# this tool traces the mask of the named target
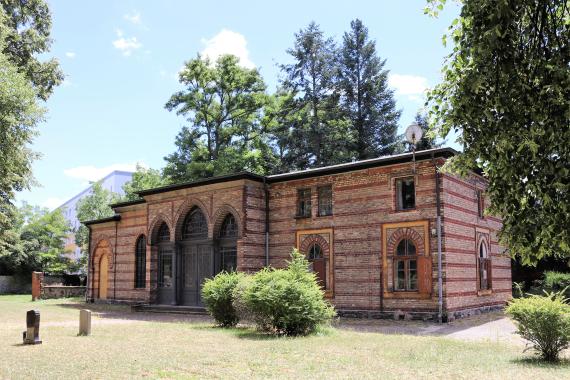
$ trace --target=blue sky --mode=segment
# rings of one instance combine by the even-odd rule
[[[101,178],[114,169],[132,170],[137,162],[149,167],[160,168],[164,166],[164,156],[174,151],[174,139],[185,120],[165,110],[164,106],[170,95],[181,88],[177,80],[177,73],[185,61],[200,53],[213,56],[222,53],[232,53],[240,56],[242,64],[259,68],[271,92],[279,82],[277,64],[290,62],[285,50],[292,46],[294,33],[314,19],[324,32],[339,41],[353,18],[361,18],[369,30],[370,37],[376,40],[378,54],[387,60],[386,67],[390,72],[390,85],[395,90],[398,107],[403,110],[400,122],[402,132],[413,119],[415,113],[423,104],[423,91],[439,82],[441,65],[448,50],[441,45],[441,37],[460,9],[452,3],[437,20],[423,14],[424,0],[389,1],[245,1],[99,1],[95,2],[52,0],[50,4],[53,19],[52,36],[54,40],[50,55],[58,58],[66,75],[65,83],[57,88],[47,104],[49,113],[32,148],[42,154],[42,158],[34,163],[34,174],[41,186],[18,194],[18,199],[53,209],[86,187],[89,181]]]

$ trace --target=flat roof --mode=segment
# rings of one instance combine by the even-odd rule
[[[119,214],[116,214],[110,217],[93,220],[86,221],[80,222],[86,226],[103,223],[115,221],[120,221],[121,217]]]
[[[237,180],[246,179],[262,182],[273,183],[289,180],[300,179],[335,174],[357,170],[390,165],[401,163],[411,162],[413,158],[413,152],[405,153],[358,161],[322,167],[266,176],[258,175],[247,171],[234,174],[212,177],[149,189],[137,192],[140,197],[166,192],[194,187]],[[449,158],[459,153],[453,148],[445,147],[419,151],[415,153],[416,160],[423,160],[442,157]],[[144,200],[119,203],[110,206],[114,208],[145,202]]]

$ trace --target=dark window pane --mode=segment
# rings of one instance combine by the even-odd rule
[[[170,234],[169,229],[166,223],[162,223],[162,224],[159,229],[158,236],[158,240],[159,242],[170,241]]]
[[[318,188],[318,210],[319,216],[323,216],[332,215],[332,186],[323,186]]]
[[[406,210],[415,208],[415,190],[414,179],[411,177],[396,180],[397,202],[397,206],[398,210]]]
[[[158,283],[159,287],[163,287],[167,288],[172,287],[172,254],[166,254],[161,252],[160,256],[159,275],[159,279]]]
[[[399,256],[415,256],[416,254],[416,249],[414,244],[411,240],[407,239],[403,239],[398,245],[396,251],[396,255]]]
[[[207,238],[208,228],[206,218],[199,208],[194,208],[186,217],[183,224],[182,233],[182,239],[203,239]]]
[[[322,249],[319,244],[313,244],[310,249],[309,252],[309,260],[319,259],[323,258],[323,254]]]
[[[237,224],[235,218],[232,214],[228,214],[225,218],[220,228],[220,237],[223,238],[237,237]]]
[[[221,271],[231,272],[236,271],[237,267],[237,251],[236,247],[220,247],[221,261]]]
[[[135,288],[144,288],[146,284],[146,240],[144,236],[141,236],[137,241],[136,247],[135,260]]]
[[[403,261],[396,261],[396,270],[395,289],[398,290],[405,290],[405,262]]]
[[[417,271],[417,261],[415,260],[409,260],[408,263],[408,285],[407,290],[417,290],[418,286]]]
[[[297,217],[311,217],[311,189],[299,189],[297,195]]]

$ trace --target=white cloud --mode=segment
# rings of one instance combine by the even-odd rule
[[[139,42],[136,37],[131,37],[125,38],[122,30],[118,29],[116,32],[118,39],[112,42],[114,47],[122,52],[123,56],[130,56],[134,50],[138,49],[142,47],[142,43]]]
[[[115,170],[130,171],[135,171],[137,163],[128,163],[126,164],[114,164],[104,167],[96,167],[91,165],[85,166],[81,166],[64,170],[64,174],[69,177],[86,181],[97,181],[101,179]],[[139,163],[139,165],[146,166],[142,163]]]
[[[67,52],[65,53],[66,57],[67,57],[71,59],[75,58],[76,54],[75,52]]]
[[[421,98],[421,97],[428,88],[428,82],[426,78],[420,76],[408,75],[393,74],[389,74],[388,78],[388,82],[389,86],[395,89],[397,95],[404,95],[408,97],[408,99],[416,101]]]
[[[207,57],[214,62],[219,56],[226,54],[232,54],[238,57],[241,65],[247,68],[255,68],[255,64],[249,59],[249,52],[247,48],[247,40],[242,34],[226,29],[222,29],[220,32],[210,39],[202,39],[201,41],[205,46],[201,53],[202,57]]]
[[[134,11],[131,13],[126,14],[122,17],[124,17],[124,19],[132,23],[133,24],[141,24],[141,16],[139,12],[135,11]]]
[[[53,210],[60,206],[65,202],[66,202],[66,199],[55,197],[49,197],[46,201],[41,204],[42,207],[45,207],[51,210]]]

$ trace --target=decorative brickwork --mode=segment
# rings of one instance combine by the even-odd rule
[[[100,256],[105,252],[109,258],[108,298],[118,301],[150,303],[155,302],[158,270],[157,231],[162,221],[167,223],[174,252],[180,248],[175,243],[185,216],[194,207],[199,207],[207,219],[209,240],[217,250],[215,240],[222,222],[229,212],[234,216],[238,229],[236,258],[238,271],[253,272],[264,267],[266,262],[266,216],[269,220],[269,265],[279,268],[285,265],[294,246],[306,253],[315,242],[319,245],[326,260],[326,278],[327,294],[336,307],[346,313],[369,315],[376,313],[415,313],[419,315],[431,315],[438,311],[437,266],[436,203],[434,162],[425,158],[416,162],[414,174],[411,162],[397,162],[354,170],[341,170],[281,179],[277,177],[257,178],[243,178],[216,180],[198,185],[176,187],[171,190],[152,192],[144,195],[144,203],[122,206],[115,211],[121,216],[120,220],[91,225],[91,249],[88,297],[98,300]],[[441,202],[444,312],[452,317],[468,310],[487,309],[504,305],[511,295],[510,260],[498,243],[497,234],[501,226],[500,219],[490,216],[479,217],[477,195],[486,188],[485,180],[477,174],[465,179],[441,173],[440,178],[440,194]],[[417,252],[418,291],[394,292],[394,251],[402,239],[412,240]],[[492,265],[492,292],[483,293],[477,290],[477,246],[484,235]],[[395,179],[407,176],[414,176],[415,209],[402,211],[395,210]],[[134,288],[136,238],[142,234],[147,235],[146,288]],[[332,187],[332,215],[318,216],[318,188],[324,184]],[[297,218],[297,192],[299,188],[311,189],[312,214],[305,218]],[[269,211],[267,216],[265,192],[269,194]],[[445,160],[437,157],[435,163],[440,166]]]

